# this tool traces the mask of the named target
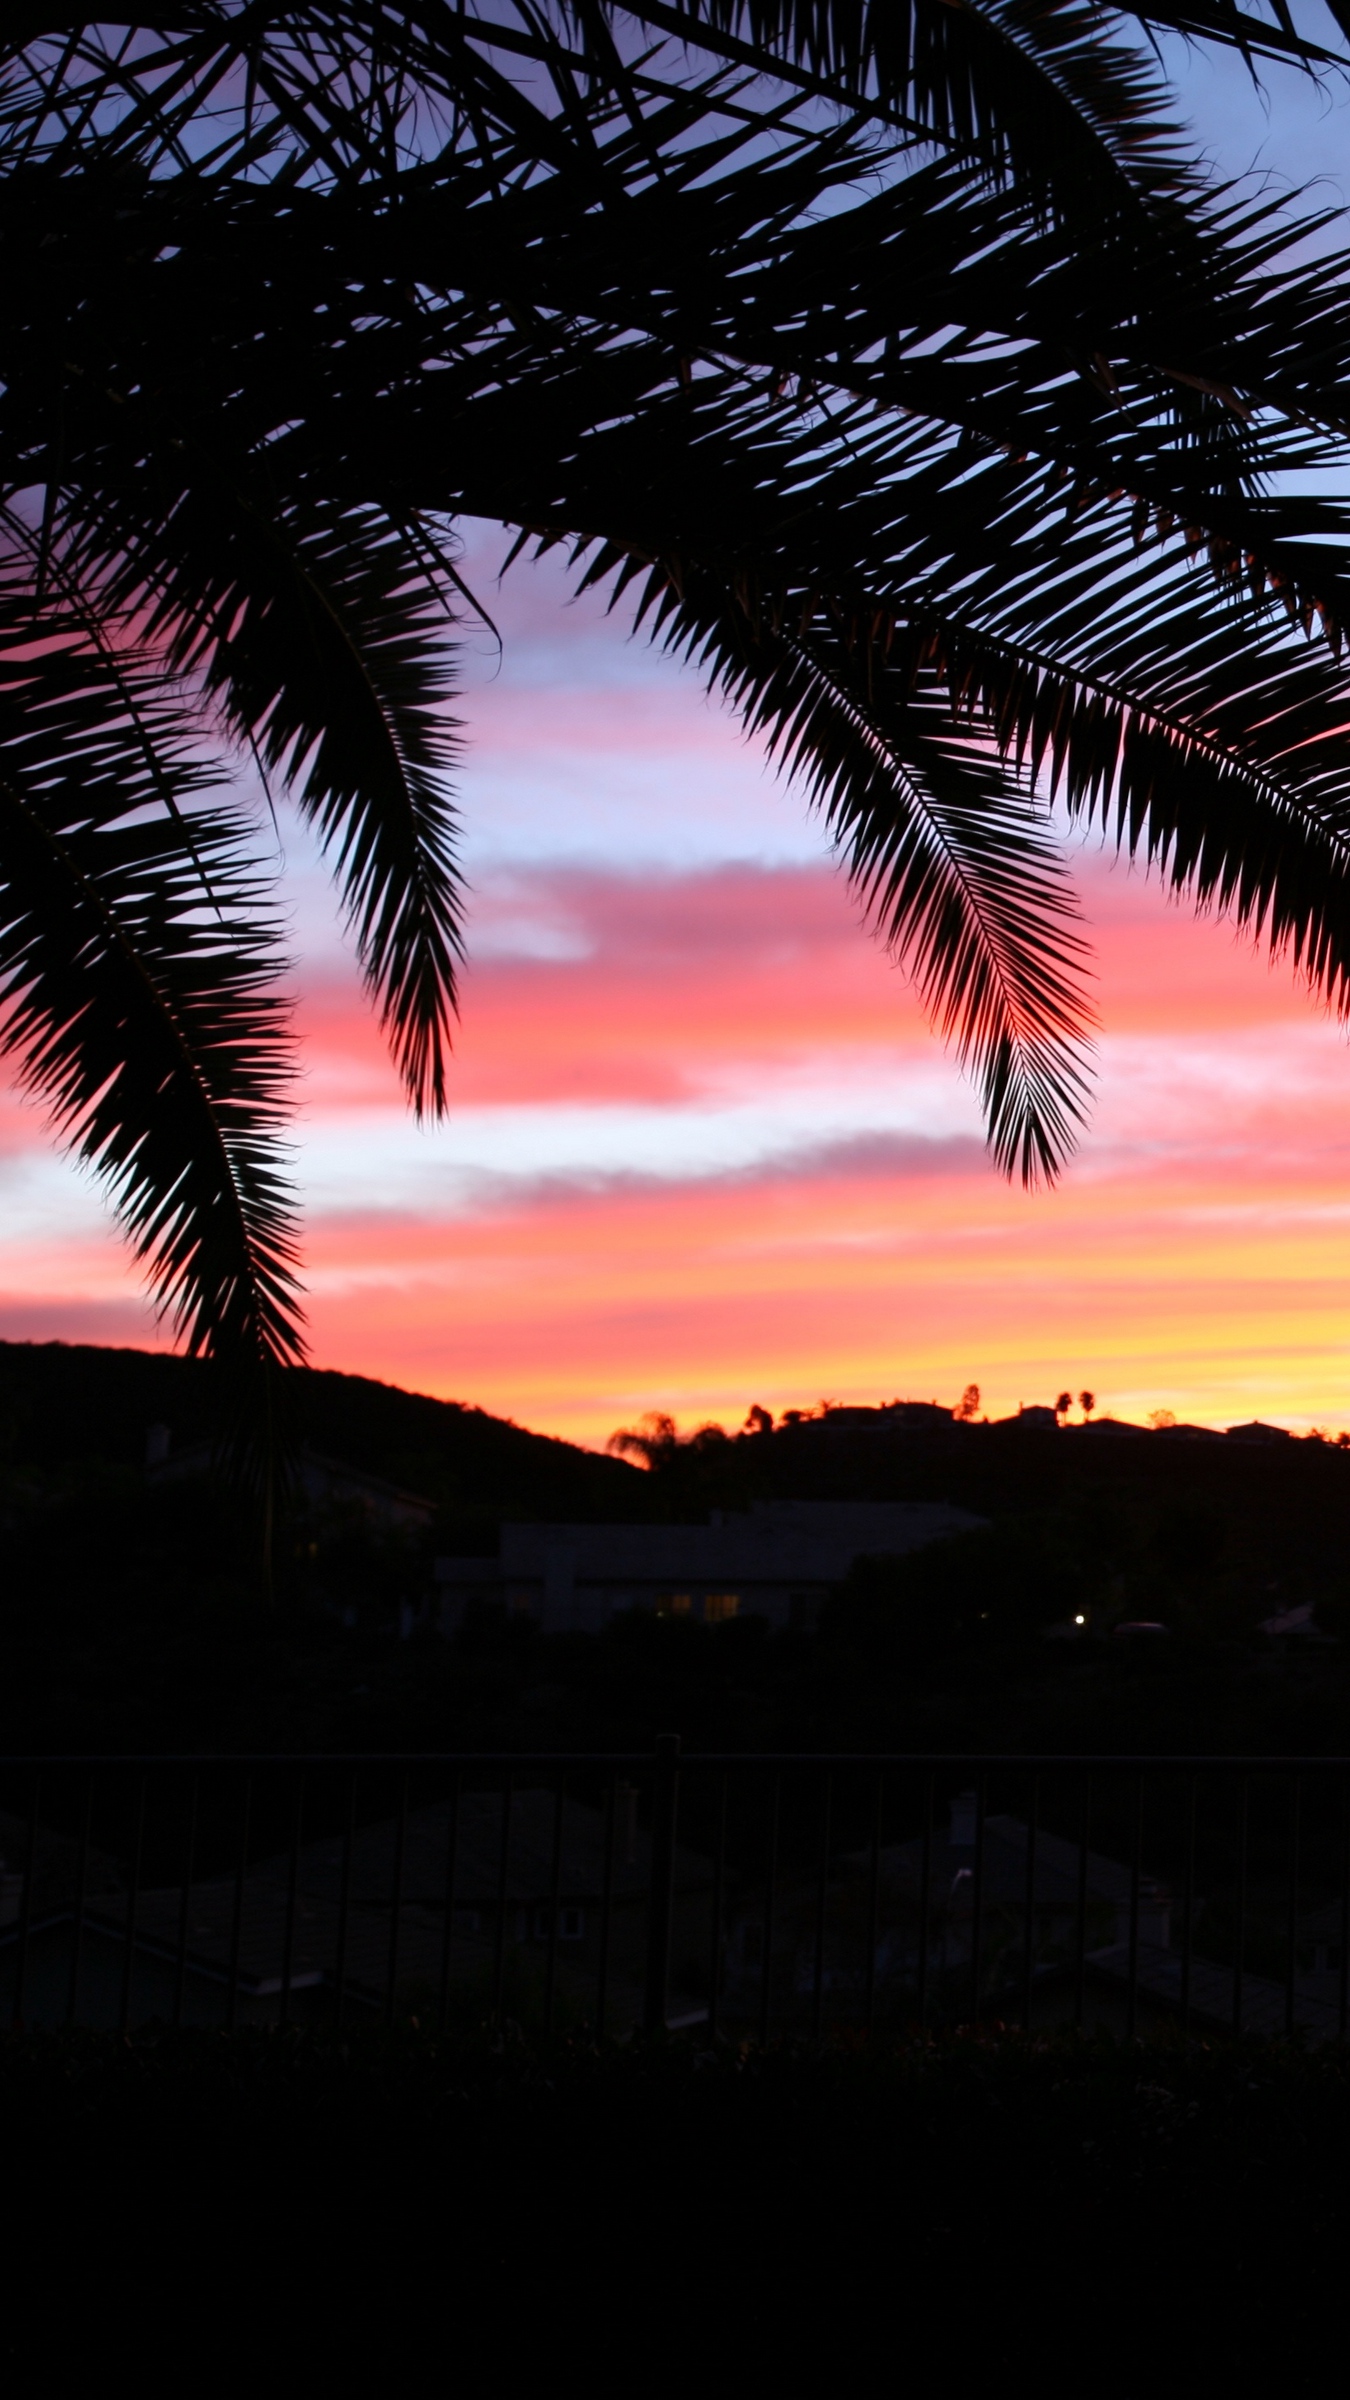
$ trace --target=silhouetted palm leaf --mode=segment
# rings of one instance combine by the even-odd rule
[[[332,856],[365,975],[417,1111],[443,1111],[460,936],[451,808],[445,782],[454,758],[454,724],[445,709],[454,650],[446,640],[449,589],[429,530],[393,523],[374,507],[326,505],[310,492],[291,498],[186,475],[172,513],[144,520],[132,540],[127,506],[61,515],[62,547],[119,612],[136,620],[175,674],[194,683],[231,738],[251,746],[265,773],[283,783]]]
[[[222,1347],[247,1375],[246,1406],[263,1406],[271,1368],[301,1355],[294,1326],[295,1254],[289,1199],[274,1146],[289,1100],[288,1010],[275,991],[281,959],[271,915],[257,890],[237,815],[204,804],[215,778],[202,766],[161,669],[90,635],[83,612],[62,594],[44,613],[41,643],[32,642],[31,582],[23,528],[12,521],[0,566],[0,847],[4,868],[0,961],[5,1034],[26,1087],[47,1104],[62,1135],[103,1177],[159,1300],[192,1351]]]

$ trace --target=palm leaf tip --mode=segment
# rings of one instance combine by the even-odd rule
[[[990,1154],[1003,1174],[1029,1188],[1056,1182],[1089,1116],[1096,1017],[1085,988],[1089,950],[1074,928],[1077,911],[1068,889],[1047,892],[1030,876],[1021,894],[1001,893],[1002,907],[990,908],[984,893],[951,911],[952,923],[936,927],[917,912],[900,917],[892,900],[871,903],[892,954],[912,982],[935,1030],[977,1086]],[[866,899],[869,879],[855,871],[852,878]],[[1055,910],[1047,924],[1047,897]]]
[[[461,753],[459,724],[450,712],[455,654],[446,623],[455,621],[454,578],[419,522],[405,527],[365,507],[319,512],[315,522],[282,528],[284,558],[274,571],[286,581],[290,606],[284,613],[267,604],[266,588],[247,628],[254,654],[230,671],[230,706],[278,768],[305,756],[294,793],[330,856],[366,984],[417,1116],[445,1114],[462,941],[463,882],[456,856],[458,821],[450,783]]]
[[[823,818],[853,890],[944,1041],[979,1091],[991,1153],[1002,1172],[1029,1185],[1056,1179],[1087,1116],[1096,1016],[1088,993],[1089,956],[1073,886],[1043,809],[1015,764],[1001,756],[989,714],[956,701],[943,678],[917,662],[929,639],[880,661],[827,617],[771,624],[768,612],[693,582],[655,613],[654,635],[702,664],[781,773],[796,783]]]

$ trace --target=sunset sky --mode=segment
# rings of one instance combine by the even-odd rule
[[[559,565],[520,566],[496,589],[504,537],[476,528],[466,564],[504,630],[504,656],[480,633],[465,646],[465,858],[473,896],[453,1113],[445,1127],[419,1132],[406,1115],[337,929],[329,889],[293,823],[285,828],[306,1071],[297,1151],[315,1363],[369,1373],[595,1443],[651,1406],[737,1425],[747,1409],[908,1395],[952,1401],[974,1379],[992,1414],[1089,1384],[1104,1409],[1139,1418],[1158,1406],[1212,1424],[1257,1414],[1296,1426],[1350,1424],[1350,1056],[1344,1031],[1220,923],[1197,924],[1094,846],[1076,864],[1099,957],[1099,1085],[1091,1132],[1053,1193],[1009,1189],[986,1160],[977,1106],[859,916],[815,826],[693,677],[627,636],[595,600],[569,606]],[[35,1113],[11,1098],[0,1108],[0,1335],[143,1342],[161,1338],[94,1187],[50,1151]],[[1339,200],[1350,161],[1350,107],[1278,78],[1266,115],[1234,63],[1198,62],[1185,79],[1204,136],[1230,169],[1326,175],[1320,197]]]

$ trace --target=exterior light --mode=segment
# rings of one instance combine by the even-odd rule
[[[1086,1620],[1085,1615],[1081,1614],[1077,1614],[1074,1619],[1074,1623],[1079,1626],[1085,1625]]]

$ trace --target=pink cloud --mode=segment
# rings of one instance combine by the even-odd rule
[[[474,911],[453,1085],[453,1106],[485,1107],[568,1101],[679,1103],[733,1080],[751,1081],[812,1053],[844,1049],[885,1057],[928,1040],[920,1011],[881,944],[865,932],[841,876],[825,865],[812,868],[725,867],[709,873],[645,880],[569,870],[512,879]],[[355,982],[330,978],[309,987],[302,1010],[312,1102],[366,1106],[392,1087]]]
[[[997,1410],[1083,1381],[1124,1414],[1163,1404],[1214,1422],[1259,1412],[1293,1421],[1350,1419],[1350,1063],[1344,1042],[1283,968],[1270,970],[1224,927],[1194,923],[1145,884],[1088,857],[1081,875],[1099,958],[1104,1075],[1095,1125],[1057,1192],[1029,1196],[1000,1182],[973,1136],[887,1132],[884,1112],[897,1091],[941,1091],[944,1069],[916,1005],[829,867],[734,867],[663,879],[541,871],[494,880],[479,894],[454,1083],[456,1109],[548,1113],[576,1105],[667,1112],[673,1125],[726,1098],[785,1093],[782,1139],[718,1172],[674,1164],[505,1170],[420,1183],[414,1206],[392,1172],[386,1207],[344,1202],[339,1178],[307,1226],[315,1355],[594,1440],[649,1404],[736,1421],[747,1405],[956,1393],[973,1377]],[[152,1328],[116,1239],[27,1231],[0,1249],[0,1331],[146,1340]],[[303,996],[308,1116],[338,1129],[359,1107],[363,1162],[402,1121],[400,1094],[355,980],[324,965]],[[15,1172],[40,1138],[31,1111],[0,1110],[0,1154]],[[812,1114],[831,1079],[857,1093],[856,1130],[825,1135]]]

